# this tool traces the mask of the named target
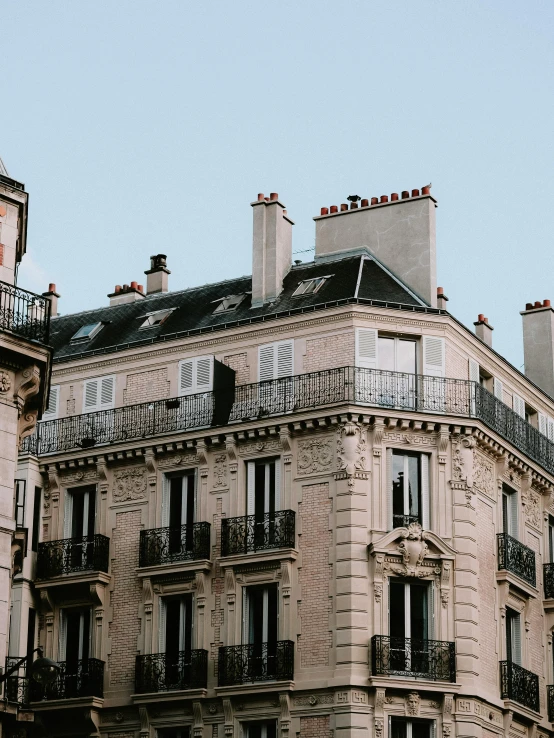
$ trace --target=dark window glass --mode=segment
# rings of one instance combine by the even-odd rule
[[[38,550],[39,531],[40,523],[41,490],[41,487],[35,487],[33,509],[33,518],[32,541],[31,547],[33,552],[37,552]]]
[[[419,720],[408,720],[404,718],[392,717],[391,720],[391,738],[421,738],[431,738],[431,724],[429,721]]]
[[[34,608],[29,608],[28,618],[27,639],[27,656],[32,656],[35,646],[35,639],[36,617],[36,612]]]
[[[276,721],[256,721],[248,724],[247,729],[247,734],[248,738],[276,738]]]
[[[392,458],[392,476],[393,512],[393,527],[402,527],[407,526],[412,522],[422,522],[421,515],[421,456],[418,454],[402,453],[394,451]]]

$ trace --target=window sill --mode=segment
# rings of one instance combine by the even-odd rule
[[[220,566],[224,568],[267,562],[269,561],[296,560],[298,556],[298,550],[291,548],[283,548],[279,549],[270,549],[240,554],[234,554],[222,557],[219,557]]]
[[[173,562],[142,567],[136,567],[136,575],[141,578],[148,577],[154,577],[164,575],[185,573],[197,571],[209,571],[213,565],[209,559],[198,559],[189,561],[177,562]]]
[[[183,699],[204,698],[207,696],[207,688],[197,688],[186,690],[167,690],[155,692],[136,694],[131,694],[131,699],[134,704],[142,704],[156,702],[164,702],[182,701]]]
[[[539,593],[537,588],[528,583],[515,574],[508,570],[496,570],[496,581],[499,583],[506,583],[528,596],[532,598],[537,598]]]
[[[246,683],[222,687],[215,687],[216,694],[221,697],[250,694],[262,692],[274,692],[293,691],[295,686],[295,681],[273,681],[269,680],[260,682]]]

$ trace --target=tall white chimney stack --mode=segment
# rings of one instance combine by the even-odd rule
[[[251,203],[253,210],[253,257],[252,280],[252,307],[259,307],[276,299],[282,291],[284,278],[290,269],[292,262],[292,227],[294,223],[288,216],[284,205],[279,201],[277,193],[271,193],[270,198],[265,198],[263,194],[259,194],[257,201]]]

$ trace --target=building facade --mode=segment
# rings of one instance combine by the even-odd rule
[[[523,313],[527,377],[492,349],[492,326],[480,315],[473,333],[450,315],[435,273],[435,200],[426,188],[323,209],[316,222],[315,259],[309,263],[292,263],[292,222],[276,193],[253,201],[253,275],[179,292],[169,292],[166,255],[152,256],[145,289],[136,282],[114,288],[108,307],[52,319],[53,375],[47,413],[20,453],[18,477],[27,482],[27,517],[31,541],[22,571],[14,579],[10,656],[38,644],[62,666],[58,681],[46,688],[31,686],[30,706],[47,735],[113,738],[396,738],[552,736],[554,576],[554,407],[553,312],[548,302],[529,305]]]

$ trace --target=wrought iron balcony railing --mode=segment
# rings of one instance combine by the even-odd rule
[[[435,377],[354,367],[341,367],[333,369],[235,387],[233,396],[224,390],[164,400],[63,418],[40,423],[35,434],[24,439],[23,450],[40,455],[96,446],[204,427],[213,427],[341,404],[350,404],[480,419],[487,426],[543,467],[547,471],[554,474],[554,443],[479,384],[466,380]]]
[[[108,572],[109,556],[109,538],[99,534],[91,536],[84,536],[73,538],[42,542],[38,545],[37,568],[37,579],[48,579],[70,573],[90,571],[97,571]]]
[[[373,675],[392,675],[414,677],[428,680],[456,682],[455,646],[454,642],[447,642],[378,635],[374,635],[371,640],[372,671]]]
[[[137,694],[163,691],[207,688],[207,674],[208,654],[207,650],[190,650],[172,653],[161,653],[137,656],[136,660],[135,683],[135,690]]]
[[[547,685],[547,701],[548,719],[550,722],[554,722],[554,685]]]
[[[29,705],[29,679],[27,675],[26,663],[24,662],[15,673],[6,679],[4,696],[7,701],[13,703],[20,705]],[[17,664],[25,657],[13,657],[7,656],[6,661],[5,673]]]
[[[103,698],[104,661],[93,658],[86,659],[59,662],[60,672],[56,680],[51,684],[43,686],[31,679],[30,696],[32,702],[87,697],[94,697]]]
[[[554,563],[547,563],[543,565],[543,576],[544,598],[554,598]]]
[[[218,670],[218,686],[224,686],[272,680],[292,680],[294,676],[294,641],[275,641],[273,642],[223,647],[219,647]]]
[[[393,514],[393,528],[406,527],[413,523],[421,523],[422,519],[420,515],[407,515]]]
[[[144,530],[140,531],[139,567],[151,566],[170,563],[210,558],[210,524],[206,522],[198,522],[193,524]]]
[[[47,344],[49,339],[49,332],[51,304],[49,299],[4,282],[0,281],[0,330],[7,330],[25,338]]]
[[[498,562],[499,570],[508,570],[534,587],[536,586],[536,577],[535,552],[530,548],[511,536],[505,533],[497,534],[498,550]]]
[[[534,711],[539,712],[540,708],[539,697],[539,677],[512,661],[501,661],[500,665],[501,699],[510,699]]]
[[[295,512],[291,510],[282,510],[260,516],[253,515],[222,519],[221,540],[221,552],[222,556],[245,553],[261,550],[285,548],[293,548],[295,544]]]

